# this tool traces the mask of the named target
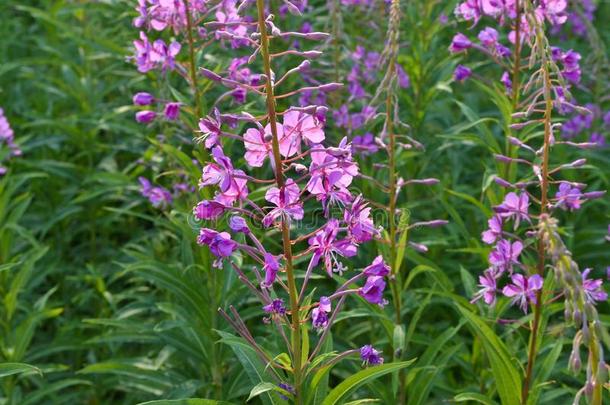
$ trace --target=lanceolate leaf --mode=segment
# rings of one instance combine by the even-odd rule
[[[157,400],[140,403],[136,405],[232,405],[232,403],[223,401],[212,400],[208,399],[192,398],[187,399],[165,400]]]
[[[340,401],[346,397],[351,392],[361,386],[386,374],[400,370],[407,367],[413,363],[415,359],[412,360],[394,363],[390,363],[372,367],[362,370],[346,379],[331,391],[322,403],[324,405],[332,405],[341,403]]]
[[[23,363],[0,363],[0,378],[5,377],[11,375],[32,372],[38,373],[38,374],[42,375],[41,370],[34,366]]]
[[[516,365],[516,359],[512,358],[505,344],[498,337],[488,325],[475,314],[463,307],[457,306],[458,310],[468,321],[470,326],[482,343],[490,363],[495,380],[495,385],[503,405],[520,405],[521,377]]]

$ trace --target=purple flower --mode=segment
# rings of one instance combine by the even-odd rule
[[[154,111],[146,110],[142,110],[144,111],[139,111],[135,114],[135,118],[138,123],[149,123],[153,121],[156,117],[156,113]]]
[[[220,112],[215,108],[213,112],[213,115],[209,115],[199,121],[199,128],[202,134],[200,139],[204,140],[205,147],[209,149],[219,144],[219,140],[222,132],[221,129],[221,123]]]
[[[456,81],[462,82],[466,80],[472,76],[472,70],[469,68],[463,65],[457,65],[453,76]]]
[[[506,70],[502,75],[500,80],[501,82],[504,86],[507,94],[510,95],[512,94],[512,81],[510,77],[510,75]]]
[[[519,256],[523,249],[523,245],[520,241],[516,241],[511,244],[511,242],[503,239],[498,242],[494,250],[489,255],[488,259],[491,265],[496,269],[501,272],[507,271],[512,274],[512,267],[519,264]]]
[[[404,89],[410,87],[410,79],[408,75],[402,67],[402,66],[397,63],[395,66],[396,66],[396,70],[398,81],[399,86]]]
[[[355,198],[350,207],[345,209],[344,214],[344,220],[348,228],[348,233],[353,241],[356,243],[362,243],[371,240],[374,236],[378,236],[379,232],[375,227],[370,215],[371,209],[361,195]]]
[[[312,310],[312,323],[315,329],[325,329],[328,325],[328,315],[331,311],[331,302],[329,298],[324,296],[320,298],[318,306]]]
[[[475,24],[480,19],[482,12],[480,4],[480,0],[467,0],[457,5],[455,11],[455,15],[467,21],[473,20]]]
[[[231,160],[225,156],[220,146],[217,146],[212,149],[212,157],[216,163],[210,163],[203,168],[202,177],[199,183],[199,187],[204,187],[209,185],[218,184],[220,188],[221,193],[216,196],[216,200],[226,205],[232,205],[235,201],[244,199],[248,196],[247,184],[247,180],[239,176],[245,176],[242,170],[234,170]]]
[[[140,72],[145,73],[155,68],[160,66],[163,71],[168,69],[172,70],[175,66],[175,57],[179,52],[181,48],[180,44],[174,41],[168,46],[163,40],[158,39],[151,44],[144,32],[140,32],[140,39],[133,42],[135,49],[135,54],[134,58]]]
[[[367,132],[367,133],[361,136],[359,135],[354,137],[352,141],[352,147],[354,153],[359,153],[363,155],[378,152],[379,148],[375,141],[373,134]]]
[[[356,255],[357,251],[357,246],[353,244],[348,239],[337,240],[339,224],[335,218],[329,220],[325,227],[314,235],[308,242],[313,252],[310,265],[315,267],[323,258],[326,271],[330,277],[334,271],[341,273],[345,269],[344,265],[339,262],[337,256],[346,257],[351,257]]]
[[[321,201],[331,200],[331,202],[338,201],[344,203],[351,201],[352,197],[347,188],[358,173],[358,167],[352,159],[351,152],[351,148],[345,137],[338,148],[329,148],[311,153],[311,157],[312,161],[309,170],[311,176],[306,187],[309,192],[314,195]],[[311,148],[318,149],[322,149],[321,145],[315,145]]]
[[[498,32],[494,29],[490,27],[487,27],[478,34],[478,38],[485,47],[492,49],[496,47],[498,40]]]
[[[286,314],[286,309],[283,300],[278,298],[279,299],[273,299],[271,303],[267,305],[263,306],[263,310],[267,313],[271,314],[272,315],[278,315],[282,316]]]
[[[152,104],[155,100],[154,96],[148,93],[144,92],[138,92],[140,93],[136,93],[133,97],[133,104],[141,106],[148,105]]]
[[[139,181],[141,186],[141,194],[150,201],[151,204],[156,208],[163,208],[169,205],[172,201],[172,197],[170,192],[166,189],[162,187],[156,186],[152,186],[149,180],[143,177],[139,177]]]
[[[608,299],[608,295],[602,287],[603,279],[588,279],[588,276],[592,269],[588,268],[582,272],[582,278],[583,286],[587,302],[593,303],[596,301],[604,302]]]
[[[209,246],[211,252],[218,258],[229,257],[237,248],[237,243],[231,239],[231,235],[226,232],[218,232],[214,230],[206,228],[201,228],[197,243],[201,245],[205,245]]]
[[[541,276],[536,274],[529,277],[529,278],[517,273],[511,276],[512,283],[503,288],[502,293],[507,297],[512,297],[511,305],[517,304],[527,314],[528,301],[533,304],[537,303],[536,291],[540,290],[543,284],[543,280]]]
[[[473,303],[482,298],[487,305],[492,305],[495,303],[497,287],[496,284],[496,274],[492,268],[485,270],[483,274],[479,276],[479,286],[482,288],[476,293],[471,302]]]
[[[198,203],[196,207],[194,207],[193,212],[194,215],[197,219],[204,220],[216,219],[225,212],[225,205],[216,201],[210,200],[205,200]]]
[[[528,194],[524,192],[518,196],[514,191],[506,195],[502,204],[494,208],[496,212],[503,218],[513,219],[515,222],[515,229],[517,228],[521,220],[529,220],[528,210],[529,206],[529,198]]]
[[[235,232],[242,232],[246,234],[250,232],[249,228],[245,219],[239,216],[232,216],[229,220],[229,228]]]
[[[299,220],[303,218],[304,212],[302,203],[300,201],[300,189],[293,179],[289,178],[280,190],[276,187],[272,187],[266,192],[265,197],[266,200],[276,205],[263,219],[263,226],[268,227],[278,218]]]
[[[488,244],[492,244],[496,242],[500,238],[502,234],[502,219],[499,215],[495,215],[488,220],[489,229],[482,233],[482,241]]]
[[[379,254],[373,261],[370,265],[363,269],[363,273],[367,276],[378,276],[383,277],[389,274],[391,270],[389,266],[384,262],[383,257]]]
[[[472,43],[469,38],[464,35],[460,33],[457,33],[454,37],[451,44],[449,48],[450,52],[455,53],[463,52],[464,51],[472,47]]]
[[[358,290],[358,294],[369,302],[373,304],[379,304],[380,306],[384,304],[383,296],[383,292],[385,288],[386,284],[382,276],[369,276],[366,281],[365,285]]]
[[[174,120],[178,119],[180,111],[180,107],[181,103],[177,102],[166,103],[164,110],[164,114],[166,119],[170,120]]]
[[[384,360],[381,354],[383,352],[375,350],[372,345],[366,345],[360,348],[360,356],[365,366],[366,365],[376,365],[383,364]]]
[[[277,273],[280,267],[279,264],[279,256],[275,256],[269,253],[265,252],[264,255],[264,263],[263,270],[265,273],[264,287],[269,287],[273,284],[276,278]]]
[[[580,189],[576,187],[572,187],[569,183],[565,182],[561,182],[559,189],[556,194],[557,202],[556,206],[561,208],[565,210],[566,209],[573,211],[574,210],[580,209],[583,200],[581,199],[582,193]]]

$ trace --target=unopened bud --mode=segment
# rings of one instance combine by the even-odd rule
[[[606,191],[604,190],[602,191],[598,191],[588,192],[583,194],[583,197],[587,199],[595,199],[603,197],[606,193]]]
[[[324,40],[330,37],[330,34],[322,32],[313,32],[305,34],[305,38],[311,40]]]
[[[311,64],[309,60],[305,60],[301,62],[297,68],[297,70],[301,72],[306,71],[310,68]]]
[[[325,92],[330,92],[338,90],[342,88],[344,84],[340,83],[329,83],[327,84],[326,84],[319,86],[319,90]]]
[[[213,81],[221,81],[222,79],[222,77],[214,72],[208,69],[204,68],[200,68],[200,70],[204,77],[205,77]]]
[[[569,360],[569,367],[574,373],[578,373],[580,370],[582,365],[579,352],[577,348],[571,352]]]
[[[501,178],[496,176],[494,179],[495,183],[501,186],[501,187],[510,188],[514,186],[509,182]]]
[[[302,164],[297,163],[293,163],[289,166],[292,168],[298,173],[306,173],[308,170],[306,166]]]
[[[306,51],[302,53],[304,57],[311,59],[314,59],[319,57],[324,53],[320,51],[311,50],[313,51]]]

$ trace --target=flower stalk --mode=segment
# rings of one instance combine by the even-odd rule
[[[286,218],[282,216],[281,227],[285,265],[291,313],[291,335],[295,398],[295,404],[300,405],[302,401],[301,379],[302,365],[302,348],[301,335],[299,294],[297,289],[293,266],[292,247],[290,236],[289,224]],[[269,41],[265,21],[265,15],[264,0],[256,0],[259,32],[261,36],[260,41],[261,54],[265,77],[265,92],[267,111],[272,137],[272,146],[275,169],[275,178],[278,188],[282,188],[284,184],[282,161],[280,154],[276,115],[273,79],[270,62]]]

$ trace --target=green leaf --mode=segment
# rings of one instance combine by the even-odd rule
[[[37,373],[42,376],[41,370],[34,366],[23,363],[0,363],[0,378],[16,374],[20,374],[24,373],[33,372]]]
[[[207,399],[193,398],[188,398],[186,399],[164,400],[157,400],[142,402],[136,405],[231,405],[232,403],[224,401],[220,401]]]
[[[459,402],[466,402],[471,403],[475,402],[487,405],[497,405],[497,403],[486,396],[479,393],[472,393],[463,393],[459,394],[454,397],[454,401]]]
[[[521,380],[520,374],[516,366],[517,360],[510,356],[509,352],[506,346],[493,331],[481,318],[462,306],[458,305],[457,307],[462,316],[468,320],[469,324],[481,341],[490,363],[495,380],[495,385],[503,405],[520,405]]]
[[[413,363],[415,359],[401,362],[390,363],[372,367],[362,370],[346,379],[331,391],[323,402],[322,405],[331,405],[338,404],[340,400],[350,393],[352,391],[362,385],[386,374],[400,370],[407,367]]]
[[[274,391],[278,392],[287,397],[290,397],[291,395],[289,392],[279,387],[272,383],[268,382],[261,382],[251,389],[247,402],[248,401],[266,392],[270,391]]]

